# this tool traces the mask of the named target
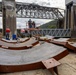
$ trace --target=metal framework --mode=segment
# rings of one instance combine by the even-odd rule
[[[43,36],[48,35],[56,37],[71,37],[71,30],[69,29],[41,29],[37,30],[32,30],[31,32],[32,36],[35,35],[42,35]]]
[[[61,12],[59,8],[48,7],[40,6],[39,5],[26,3],[16,2],[16,16],[19,18],[33,18],[46,19],[56,19],[63,18],[63,14]],[[50,35],[56,37],[70,37],[71,35],[71,31],[68,29],[64,30],[66,29],[40,29],[42,30],[37,30],[39,31],[35,30],[31,32],[32,35],[37,34],[46,35]],[[0,2],[0,11],[2,15],[2,2]]]
[[[61,11],[59,10],[62,10],[62,9],[50,7],[40,6],[39,5],[26,3],[16,2],[16,16],[19,18],[33,18],[46,19],[54,19],[63,18],[63,15]],[[0,2],[0,12],[2,12],[2,2]],[[1,15],[3,13],[0,13],[0,17]],[[63,10],[63,11],[64,11],[65,10]]]

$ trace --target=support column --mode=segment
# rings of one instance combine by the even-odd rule
[[[72,30],[71,35],[73,38],[76,38],[76,5],[74,6],[73,7],[72,13],[73,11],[72,18],[71,19],[73,23],[71,25],[71,32]]]
[[[11,34],[11,35],[16,34],[17,30],[16,29],[16,8],[15,10],[16,6],[15,8],[16,5],[15,0],[2,0],[2,6],[3,20],[3,36],[5,36],[6,32],[5,33],[6,29],[6,28],[10,28]]]
[[[74,24],[73,29],[76,30],[76,5],[73,7],[74,11],[74,17],[73,15],[74,22],[73,20]]]

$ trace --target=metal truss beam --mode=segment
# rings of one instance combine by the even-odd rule
[[[46,19],[54,19],[63,18],[62,12],[60,12],[60,9],[51,7],[39,6],[40,5],[26,3],[16,2],[16,16],[19,18],[33,18]],[[2,2],[0,2],[0,16],[2,16]]]
[[[69,29],[41,29],[37,30],[32,30],[31,33],[32,37],[34,35],[42,35],[43,36],[48,35],[56,37],[71,37],[71,30]]]

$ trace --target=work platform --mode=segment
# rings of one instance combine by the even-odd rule
[[[56,58],[54,59],[58,60],[62,58],[68,54],[68,50],[66,48],[59,46],[46,42],[43,42],[29,49],[15,50],[8,49],[4,49],[2,46],[0,49],[0,72],[15,72],[22,71],[31,70],[35,69],[44,68],[43,64],[42,63],[43,60],[46,60],[50,58]],[[33,38],[32,40],[34,40]]]
[[[74,53],[70,52],[67,56],[59,60],[60,64],[61,63],[60,67],[59,65],[58,68],[59,75],[63,75],[61,74],[66,75],[76,75],[76,63],[75,65],[76,61],[76,53]],[[48,70],[44,69],[39,69],[35,70],[25,71],[10,73],[0,73],[0,75],[52,75]]]
[[[1,45],[5,45],[9,47],[9,46],[12,47],[10,46],[14,47],[16,47],[16,45],[13,44],[19,44],[20,44],[21,49],[16,49],[12,48],[14,49],[5,48],[1,46],[0,47],[0,72],[14,72],[25,71],[29,70],[42,69],[40,68],[44,69],[45,68],[42,62],[42,61],[51,59],[52,58],[56,59],[54,60],[59,60],[66,56],[67,54],[68,56],[69,51],[68,53],[68,49],[70,49],[74,51],[76,51],[76,43],[71,42],[69,39],[70,38],[62,38],[56,39],[52,38],[49,40],[50,39],[46,40],[42,40],[44,41],[35,40],[37,39],[33,37],[31,38],[26,41],[23,40],[23,42],[16,42],[14,43],[10,41],[11,42],[0,40],[0,42],[4,42],[2,43],[0,43]],[[25,49],[21,48],[25,45],[25,46],[30,45],[32,45],[32,43],[35,43],[32,47],[28,49],[24,48]],[[36,43],[34,42],[38,41],[38,43]],[[15,45],[13,46],[12,46],[12,44]],[[28,41],[30,41],[31,39],[31,42]],[[27,43],[28,42],[28,45]]]
[[[8,41],[4,41],[4,40],[0,41],[0,46],[7,49],[12,49],[12,50],[22,50],[22,49],[27,49],[30,48],[36,45],[37,44],[39,43],[38,40],[35,40],[35,38],[30,38],[23,41],[22,42],[21,41],[18,41],[16,40],[14,41],[14,40],[12,41],[8,40],[13,43],[10,43]],[[16,41],[17,41],[17,42]],[[21,43],[20,42],[21,42]]]
[[[75,52],[76,52],[76,42],[70,42],[70,38],[62,38],[58,39],[53,39],[52,41],[48,41],[50,42],[57,45],[63,46]]]

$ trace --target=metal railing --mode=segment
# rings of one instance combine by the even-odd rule
[[[43,36],[48,35],[56,37],[71,37],[71,30],[69,29],[41,29],[37,30],[32,30],[31,33],[32,37],[34,35],[42,35]]]

